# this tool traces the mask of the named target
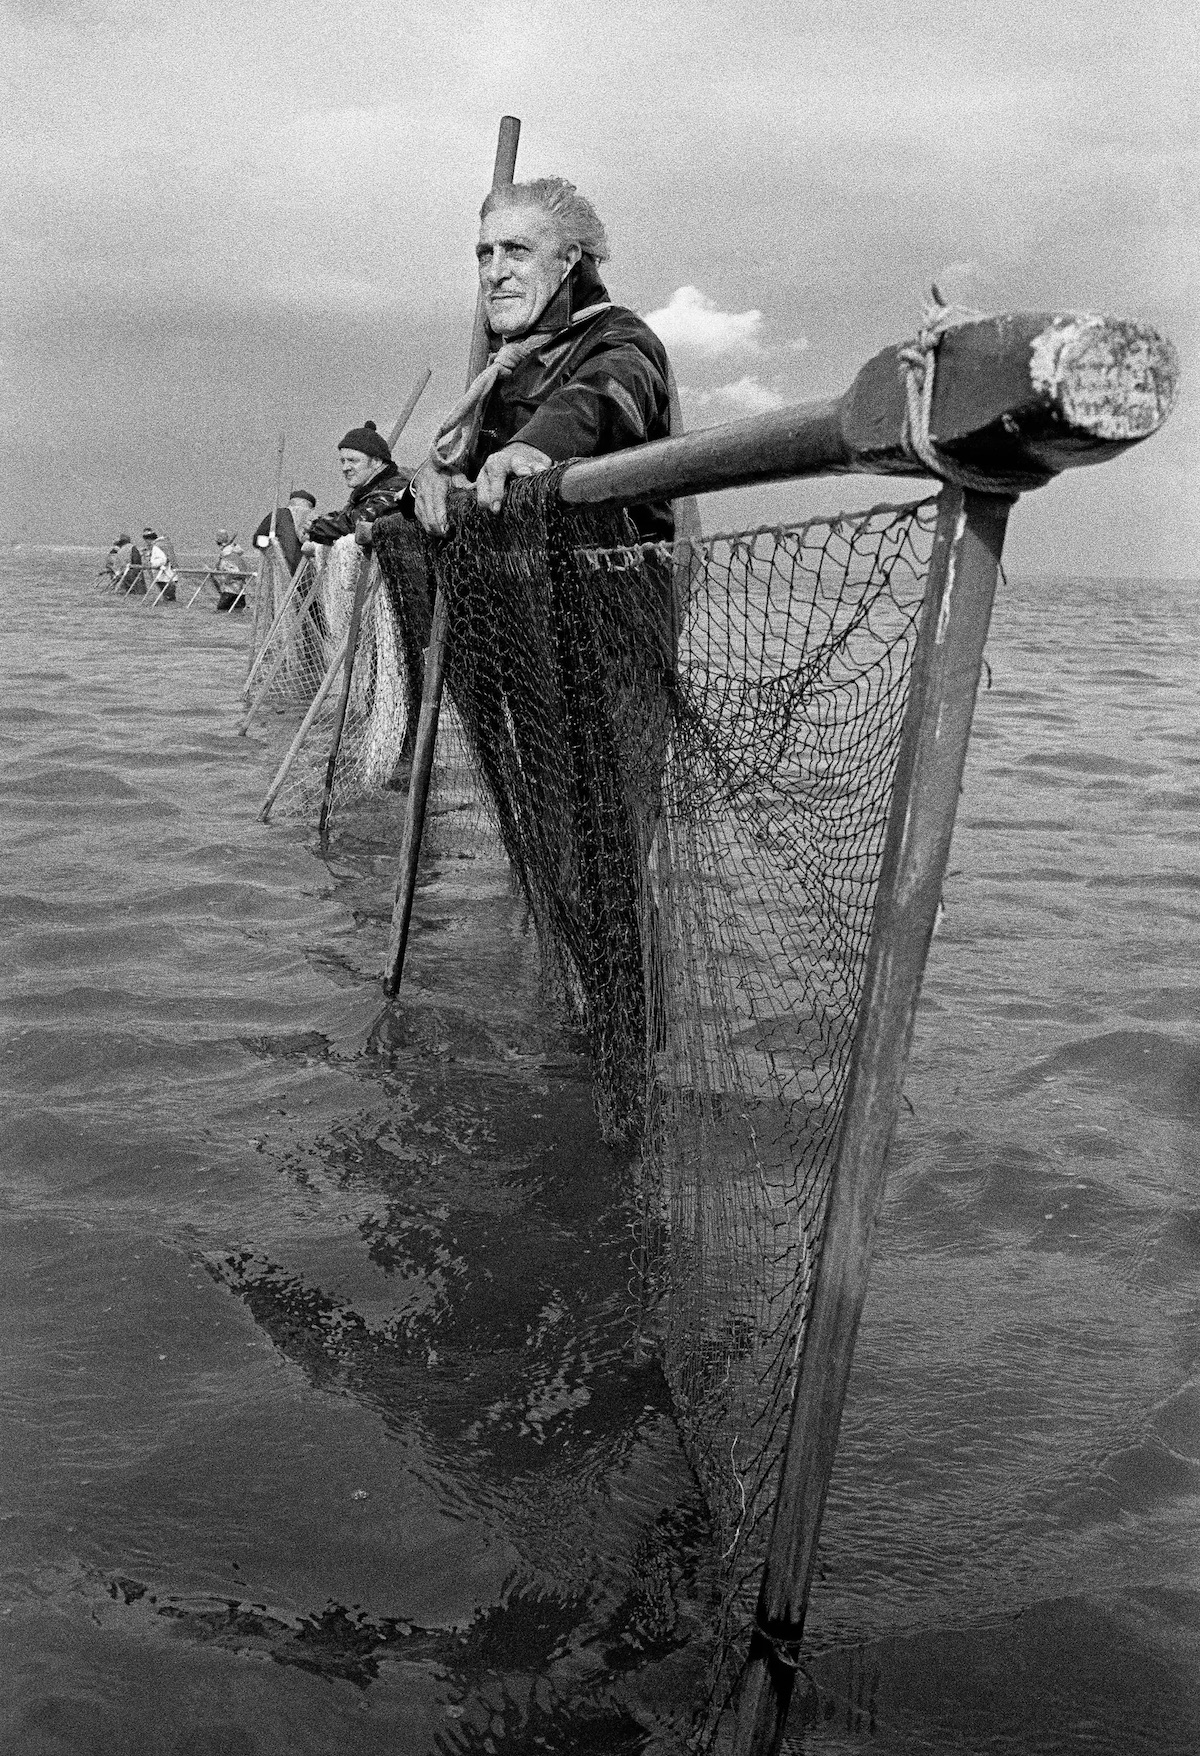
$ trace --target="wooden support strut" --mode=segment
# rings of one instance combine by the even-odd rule
[[[401,979],[416,885],[416,877],[433,764],[445,670],[449,615],[440,586],[435,594],[400,859],[383,980],[385,991],[394,997]],[[492,180],[493,189],[512,183],[514,176],[520,129],[519,118],[504,115],[501,120]],[[466,382],[469,387],[487,362],[487,326],[483,299],[477,296]]]
[[[873,1236],[883,1198],[888,1147],[897,1116],[919,994],[945,874],[1008,511],[1008,500],[947,486],[942,495],[891,803],[862,998],[824,1229],[746,1672],[741,1682],[732,1756],[774,1756],[783,1735],[857,1330],[864,1305]]]
[[[348,637],[339,644],[334,657],[328,666],[316,693],[272,781],[258,813],[259,820],[265,823],[294,763],[336,680],[343,667],[346,656]],[[364,603],[365,608],[378,584],[378,573],[371,577]]]
[[[978,319],[948,330],[940,340],[929,431],[951,479],[956,469],[1003,480],[1020,476],[1022,488],[1041,485],[1063,469],[1111,457],[1155,432],[1171,411],[1179,369],[1174,347],[1153,329],[1122,320],[1069,314],[1024,313]],[[841,397],[807,403],[569,465],[561,481],[561,496],[567,503],[636,502],[827,473],[929,474],[906,441],[905,346],[893,346],[872,358]]]
[[[237,735],[245,736],[259,709],[269,692],[277,676],[293,650],[291,643],[286,640],[280,643],[252,701],[237,728]],[[269,650],[269,643],[276,629],[281,623],[297,592],[308,558],[303,555],[292,577],[284,603],[260,651],[260,657]],[[320,578],[315,568],[309,567],[310,577],[307,589],[295,618],[295,634],[301,629],[305,618],[314,604],[320,584]],[[264,557],[271,556],[273,566],[275,562],[275,549],[270,548],[264,552]],[[255,674],[253,668],[245,686],[250,688]],[[285,565],[281,551],[278,558],[280,563]]]

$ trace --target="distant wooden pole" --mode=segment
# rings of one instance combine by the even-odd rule
[[[1010,501],[947,486],[942,489],[931,565],[910,683],[856,1034],[831,1189],[748,1661],[741,1685],[731,1756],[775,1756],[783,1737],[854,1346],[866,1294],[872,1241],[884,1194],[887,1151],[897,1116],[923,973],[942,890]]]
[[[208,571],[203,576],[195,591],[185,607],[190,609],[197,599],[207,583],[211,580],[215,581],[216,576],[214,571]]]
[[[261,665],[298,589],[301,578],[308,564],[308,557],[302,554],[294,572],[290,576],[288,589],[280,608],[273,620],[252,663],[243,688],[243,694],[248,695],[253,685],[255,674]],[[275,546],[262,551],[263,559],[260,569],[260,588],[262,571],[266,566],[269,557],[272,571],[282,557],[277,542]]]
[[[432,376],[432,367],[426,366],[416,379],[404,404],[389,434],[387,443],[389,450],[393,449],[406,427],[422,395]]]
[[[279,645],[256,694],[237,729],[238,735],[244,736],[292,650],[291,642],[284,640]],[[314,602],[321,583],[319,573],[313,568],[309,587],[301,603],[295,619],[297,628],[301,627]],[[269,634],[262,651],[268,650]],[[279,621],[285,612],[281,608]]]
[[[268,566],[267,551],[260,551],[258,570],[255,583],[254,612],[250,627],[249,648],[246,679],[243,685],[243,695],[249,694],[250,680],[259,661],[260,651],[258,636],[261,620],[261,609],[264,592],[264,575]]]
[[[265,822],[320,710],[323,705],[344,662],[348,641],[343,641],[327,669],[316,694],[269,788],[258,813],[260,821]]]
[[[417,870],[433,764],[445,671],[448,613],[440,586],[435,595],[400,860],[383,981],[386,992],[394,997],[401,979],[416,885]],[[520,130],[520,119],[506,115],[501,120],[492,181],[493,190],[511,183],[514,177]],[[468,387],[487,363],[487,329],[485,308],[481,292],[477,297],[466,381]]]
[[[281,431],[277,449],[277,462],[274,493],[271,507],[269,531],[269,538],[273,543],[275,536],[280,494],[282,485],[283,464],[286,439],[285,433]]]
[[[372,571],[372,563],[360,549],[356,581],[349,625],[344,650],[343,683],[335,715],[335,721],[327,764],[318,824],[319,837],[325,838],[331,803],[336,766],[351,689],[354,663],[368,579]]]
[[[254,613],[250,636],[250,648],[246,681],[243,688],[244,695],[249,693],[250,681],[262,650],[259,644],[259,632],[263,619],[263,592],[264,576],[267,571],[267,557],[275,540],[278,505],[281,488],[286,435],[282,431],[278,441],[274,489],[271,505],[268,544],[267,549],[262,552],[256,585]],[[274,561],[272,557],[271,570],[273,576]]]
[[[345,652],[344,679],[335,719],[319,817],[318,832],[321,839],[326,836],[336,766],[350,694],[365,592],[370,569],[360,565],[357,577]],[[406,426],[432,374],[432,369],[427,366],[415,382],[388,437],[388,450],[392,450]]]
[[[163,583],[154,599],[151,608],[156,607],[172,584],[172,580],[168,577]],[[139,608],[143,608],[149,596],[149,591],[148,589],[146,599],[143,599],[143,603]]]

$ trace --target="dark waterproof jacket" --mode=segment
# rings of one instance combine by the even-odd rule
[[[479,434],[464,472],[473,479],[490,454],[515,441],[535,447],[556,461],[607,454],[670,435],[670,413],[667,354],[660,340],[633,311],[617,306],[572,322],[573,315],[609,298],[594,262],[582,257],[552,299],[535,328],[548,331],[544,342],[494,387],[484,407]],[[670,502],[656,502],[629,508],[643,541],[668,538],[674,533]],[[493,352],[504,339],[492,336],[488,339]]]
[[[284,506],[277,509],[275,516],[275,534],[290,573],[294,574],[301,557],[301,545],[289,507]],[[265,550],[270,544],[271,515],[267,514],[254,533],[253,542],[257,548]]]
[[[339,511],[319,515],[309,525],[306,537],[319,544],[332,544],[345,535],[352,534],[360,518],[371,521],[394,511],[414,472],[410,469],[402,471],[393,460],[384,471],[353,491],[345,507]]]
[[[140,549],[132,543],[127,543],[118,547],[111,556],[112,571],[115,583],[119,585],[123,584],[128,587],[132,582],[128,576],[128,569],[133,568],[140,569],[142,560]]]

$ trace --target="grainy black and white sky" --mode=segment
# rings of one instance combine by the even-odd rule
[[[930,279],[963,303],[986,309],[1086,308],[1148,319],[1176,340],[1185,364],[1184,400],[1165,431],[1137,452],[1025,498],[1011,526],[1008,560],[1022,571],[1200,575],[1200,417],[1197,406],[1200,7],[1192,0],[826,0],[581,0],[312,0],[147,4],[137,0],[6,0],[5,25],[2,539],[102,541],[151,521],[191,548],[225,522],[245,529],[269,503],[277,432],[287,431],[287,477],[340,504],[336,438],[369,415],[385,426],[426,361],[436,374],[400,455],[417,458],[461,383],[474,294],[472,242],[502,112],[523,118],[518,175],[566,173],[593,199],[610,227],[613,297],[661,318],[693,425],[840,390],[875,349],[912,333]],[[860,498],[877,484],[778,490],[708,510],[708,527]]]

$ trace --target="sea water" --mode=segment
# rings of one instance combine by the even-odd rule
[[[269,738],[236,736],[248,633],[244,621],[178,605],[151,611],[94,589],[94,553],[22,549],[0,560],[6,655],[0,726],[4,760],[3,1347],[0,1375],[0,1748],[17,1756],[223,1756],[664,1750],[698,1687],[706,1552],[704,1517],[655,1362],[638,1349],[628,1158],[599,1141],[583,1057],[544,1003],[526,914],[495,851],[432,828],[400,1000],[386,1005],[379,989],[395,840],[344,836],[322,853],[308,823],[255,821],[272,766]],[[945,916],[931,956],[829,1503],[789,1746],[809,1752],[1189,1752],[1200,1746],[1200,849],[1199,585],[1062,579],[1009,582],[1000,594],[945,893]]]

